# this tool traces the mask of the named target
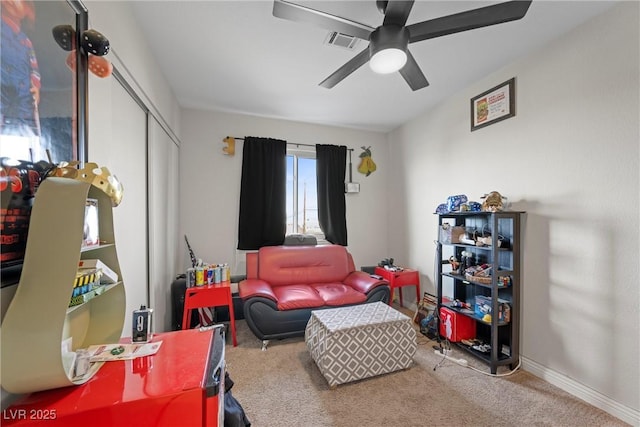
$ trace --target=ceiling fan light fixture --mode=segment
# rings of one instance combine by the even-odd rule
[[[393,25],[383,25],[372,32],[370,38],[370,67],[374,72],[382,74],[388,74],[399,70],[406,64],[407,58],[407,49],[409,38],[408,30],[404,27]]]
[[[370,68],[375,72],[379,74],[387,74],[395,72],[401,69],[407,63],[407,56],[405,51],[397,48],[390,48],[379,51],[370,58]]]

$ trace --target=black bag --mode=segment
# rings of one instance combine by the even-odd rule
[[[224,406],[224,427],[248,427],[252,425],[246,416],[244,410],[238,401],[232,396],[231,389],[235,383],[230,378],[228,372],[225,372],[225,383]]]

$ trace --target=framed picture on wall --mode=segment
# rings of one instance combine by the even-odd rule
[[[25,250],[31,209],[38,186],[54,164],[83,159],[87,80],[87,55],[78,49],[79,33],[87,27],[87,10],[80,1],[68,0],[35,1],[30,0],[3,0],[1,7],[1,31],[0,70],[1,74],[0,135],[0,224],[2,237],[0,248],[1,286],[18,282]]]
[[[510,79],[478,95],[471,99],[471,132],[476,130],[506,119],[515,116],[515,78]]]

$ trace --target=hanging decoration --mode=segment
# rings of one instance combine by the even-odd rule
[[[110,61],[103,57],[110,52],[110,42],[103,34],[93,29],[89,29],[80,34],[80,47],[82,51],[87,54],[88,60],[88,68],[96,77],[103,78],[109,77],[112,73],[113,67]],[[70,52],[66,60],[67,66],[73,71],[75,71],[77,57],[76,52],[75,39],[76,29],[70,25],[57,25],[52,30],[53,38],[63,50]]]
[[[378,168],[372,158],[371,147],[366,147],[362,146],[363,152],[359,156],[361,159],[360,163],[358,167],[358,171],[366,176],[368,176]]]
[[[222,150],[225,155],[233,156],[235,153],[235,138],[233,137],[227,136],[227,137],[223,139],[223,143],[227,145]]]

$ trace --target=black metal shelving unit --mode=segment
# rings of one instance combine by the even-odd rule
[[[488,364],[492,374],[497,373],[498,367],[508,365],[512,370],[519,364],[519,333],[521,278],[521,221],[525,212],[515,211],[502,211],[500,212],[454,212],[438,215],[437,272],[436,271],[438,313],[443,306],[458,314],[473,319],[476,323],[476,337],[491,346],[490,352],[484,353],[461,343],[456,343],[462,349]],[[474,265],[488,264],[492,266],[491,283],[486,283],[470,280],[462,274],[452,273],[449,258],[453,256],[460,260],[464,251],[473,253]],[[491,235],[491,245],[479,246],[456,242],[446,243],[439,237],[443,224],[462,227],[469,231],[476,230],[479,234]],[[491,321],[485,321],[475,312],[476,296],[483,296],[491,299]],[[508,321],[499,320],[498,315],[500,304],[506,302],[510,310],[510,317]],[[450,301],[443,299],[443,286],[450,285],[453,294]],[[469,305],[471,309],[454,306],[452,302],[456,299]],[[440,319],[438,315],[438,331],[440,331]],[[500,278],[506,278],[506,283]]]

